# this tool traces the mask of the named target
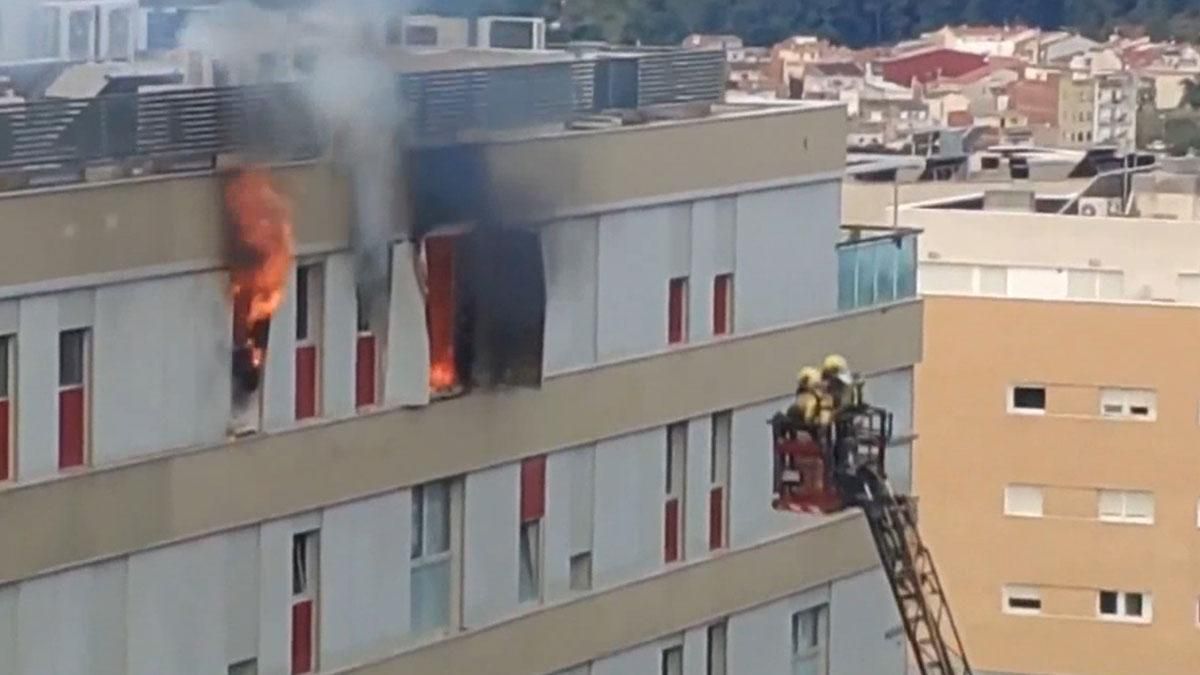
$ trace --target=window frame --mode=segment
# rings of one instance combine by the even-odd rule
[[[1096,614],[1099,619],[1104,621],[1122,623],[1150,624],[1153,620],[1153,599],[1151,593],[1143,591],[1122,591],[1110,589],[1097,589],[1096,598]],[[1106,593],[1115,595],[1114,613],[1106,613],[1102,611],[1103,597]],[[1138,596],[1141,610],[1140,614],[1134,615],[1128,614],[1129,596]]]
[[[1004,488],[1004,493],[1003,512],[1005,516],[1020,518],[1042,518],[1045,516],[1044,509],[1045,491],[1043,486],[1028,484],[1007,484]],[[1020,511],[1013,507],[1015,501],[1012,493],[1020,490],[1037,491],[1038,508],[1036,513]]]
[[[1002,587],[1002,612],[1010,615],[1033,616],[1042,615],[1043,601],[1039,588],[1035,586],[1012,584],[1007,584]],[[1034,608],[1013,606],[1013,601],[1028,601],[1031,600],[1036,601],[1038,607]]]
[[[1048,402],[1048,388],[1045,384],[1029,383],[1018,384],[1010,385],[1007,390],[1006,405],[1008,413],[1014,415],[1041,416],[1045,415]],[[1042,390],[1042,408],[1031,408],[1018,406],[1016,401],[1017,391],[1023,389]]]
[[[1154,492],[1146,490],[1134,490],[1101,488],[1096,490],[1097,498],[1097,513],[1096,518],[1099,522],[1122,524],[1151,525],[1155,523],[1156,502]],[[1135,495],[1149,497],[1150,512],[1148,516],[1130,514],[1130,497]],[[1120,499],[1120,508],[1118,514],[1106,513],[1104,504],[1106,494]]]
[[[543,518],[520,523],[518,533],[518,604],[532,604],[541,602],[543,595],[544,561],[544,537]]]
[[[1117,387],[1105,387],[1100,389],[1099,396],[1099,416],[1105,419],[1129,421],[1150,422],[1157,420],[1157,391],[1150,389],[1127,388]],[[1105,409],[1110,406],[1120,406],[1120,411],[1110,412]],[[1147,410],[1145,414],[1134,413],[1134,408],[1143,408]]]
[[[416,631],[415,592],[410,591],[417,577],[431,568],[446,565],[446,576],[450,580],[445,590],[446,624],[429,628],[423,635],[436,634],[440,631],[446,631],[455,620],[454,599],[454,548],[453,479],[425,483],[412,488],[409,570],[410,595],[409,604],[410,620]],[[430,488],[441,488],[444,502],[442,509],[445,520],[444,528],[433,521],[438,493]],[[435,550],[437,542],[433,533],[442,528],[445,544],[445,550]]]
[[[816,658],[818,666],[817,672],[823,675],[828,674],[829,658],[829,605],[825,602],[791,613],[791,632],[790,659],[793,672],[797,672],[800,665],[808,663]],[[813,616],[815,624],[811,634],[802,634],[806,616]],[[801,637],[810,638],[806,647],[801,646]]]

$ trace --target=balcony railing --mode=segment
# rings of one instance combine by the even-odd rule
[[[920,231],[908,229],[864,228],[847,228],[850,233],[849,238],[838,245],[838,307],[843,311],[876,305],[916,296],[916,238]]]

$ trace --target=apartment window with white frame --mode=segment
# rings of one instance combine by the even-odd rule
[[[1046,412],[1046,387],[1042,385],[1029,384],[1011,386],[1008,392],[1008,409],[1009,413],[1042,415]]]
[[[1041,518],[1043,514],[1044,491],[1042,487],[1029,485],[1007,485],[1004,491],[1004,514],[1011,516]]]
[[[1120,523],[1152,524],[1154,520],[1154,498],[1153,493],[1144,491],[1109,490],[1103,489],[1098,491],[1098,517],[1100,521]]]
[[[410,577],[410,608],[412,633],[416,635],[427,634],[446,629],[450,622],[451,586],[451,481],[440,481],[417,486],[412,489]]]
[[[791,633],[792,675],[828,675],[828,605],[822,604],[793,614],[791,618]]]
[[[1114,270],[1080,269],[1069,269],[1067,273],[1067,297],[1074,299],[1121,299],[1124,295],[1124,275],[1122,271]]]
[[[1113,621],[1123,621],[1139,623],[1149,623],[1152,619],[1152,601],[1151,594],[1142,592],[1131,592],[1111,590],[1099,590],[1098,595],[1098,614],[1101,619]]]
[[[1151,421],[1156,418],[1156,392],[1152,390],[1140,389],[1106,388],[1100,391],[1100,413],[1102,417]]]
[[[661,667],[660,671],[661,675],[683,675],[683,647],[680,643],[661,650]]]
[[[722,621],[708,626],[706,633],[706,662],[705,675],[726,675],[727,671],[727,621]]]
[[[1002,592],[1003,600],[1002,608],[1005,613],[1031,615],[1041,614],[1042,602],[1040,591],[1037,587],[1017,585],[1005,585]]]

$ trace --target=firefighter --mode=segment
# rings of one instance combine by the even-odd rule
[[[821,376],[819,371],[812,367],[804,367],[799,372],[797,378],[797,385],[795,402],[789,410],[790,416],[806,428],[810,428],[817,423],[820,413],[820,384]]]
[[[836,354],[831,354],[824,359],[820,373],[822,389],[828,397],[827,403],[831,417],[847,405],[851,404],[853,379],[845,358]]]

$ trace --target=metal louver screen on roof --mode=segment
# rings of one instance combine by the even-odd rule
[[[721,100],[724,92],[725,74],[725,52],[718,50],[699,50],[643,54],[638,59],[638,102],[640,106],[670,103],[679,103],[699,101],[712,102]]]

